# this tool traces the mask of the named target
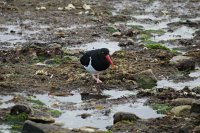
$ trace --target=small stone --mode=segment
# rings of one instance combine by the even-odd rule
[[[122,35],[122,33],[118,31],[111,34],[113,35],[111,36],[118,37]]]
[[[124,112],[118,112],[116,113],[115,113],[113,117],[114,121],[113,122],[114,124],[121,121],[125,120],[126,121],[136,121],[141,118],[139,118],[139,117],[132,113]]]
[[[19,105],[14,105],[11,109],[10,114],[13,115],[17,115],[23,113],[30,114],[32,111],[30,107],[26,105],[18,104]]]
[[[85,118],[89,117],[93,115],[86,113],[84,113],[78,116],[81,116],[82,119],[87,119]]]
[[[75,6],[72,4],[68,4],[67,8],[66,6],[65,9],[66,10],[70,10],[75,9]]]
[[[42,10],[46,10],[46,7],[42,6],[39,8]]]
[[[58,7],[59,12],[60,11],[64,10],[64,8],[62,7]]]
[[[55,59],[48,59],[44,61],[44,64],[49,65],[51,65],[56,64],[56,63]]]
[[[200,100],[195,100],[197,101],[193,102],[191,110],[191,113],[198,113],[199,115],[200,111]]]
[[[190,105],[180,105],[182,106],[177,106],[173,108],[172,108],[170,112],[175,115],[178,116],[184,116],[189,115],[189,114],[191,107]]]
[[[91,6],[86,4],[84,4],[83,7],[83,9],[88,10],[92,9],[91,8]]]
[[[79,128],[79,131],[83,132],[92,133],[96,133],[98,130],[98,128],[92,127],[85,126],[87,127],[83,127]]]

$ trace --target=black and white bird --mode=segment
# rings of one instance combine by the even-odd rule
[[[99,73],[102,71],[107,69],[111,64],[114,69],[115,66],[112,61],[110,56],[109,51],[107,48],[102,48],[100,49],[92,50],[85,53],[80,59],[81,64],[83,65],[86,70],[92,74],[93,79],[95,79],[97,83],[102,83],[102,82],[99,78]]]

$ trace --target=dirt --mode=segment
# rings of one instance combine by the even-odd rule
[[[200,18],[200,1],[180,1],[176,0],[158,1],[151,0],[147,1],[131,1],[127,0],[123,1],[107,1],[103,0],[99,1],[85,1],[77,0],[73,1],[37,0],[8,0],[0,2],[0,87],[0,95],[15,95],[19,93],[28,96],[33,96],[37,94],[50,94],[67,97],[75,92],[79,94],[84,93],[91,94],[88,103],[81,107],[77,108],[70,104],[65,104],[61,106],[64,108],[68,107],[73,110],[90,109],[94,109],[98,105],[108,108],[114,105],[119,105],[123,103],[137,103],[137,98],[148,98],[146,104],[151,105],[152,103],[171,104],[171,100],[181,97],[198,99],[198,96],[188,95],[184,95],[185,91],[153,92],[155,90],[149,92],[138,86],[137,75],[144,71],[151,69],[154,75],[158,81],[165,79],[182,82],[186,82],[195,79],[198,81],[199,77],[189,77],[190,72],[179,71],[174,64],[170,64],[170,59],[179,53],[193,58],[197,65],[196,71],[199,73],[199,69],[200,45]],[[90,74],[85,71],[79,60],[82,55],[83,49],[77,49],[86,44],[97,41],[102,39],[115,42],[119,42],[121,49],[116,51],[112,54],[112,58],[117,68],[107,70],[100,75],[103,84],[97,84],[92,79]],[[196,119],[190,116],[180,117],[175,117],[170,114],[166,114],[166,117],[161,117],[153,119],[140,120],[135,123],[130,123],[124,122],[116,124],[110,129],[114,132],[146,132],[150,133],[161,132],[182,132],[185,124],[189,123],[188,132],[192,131],[194,127],[199,125],[195,123]],[[108,97],[99,98],[94,101],[89,101],[95,97],[99,97],[104,90],[139,91],[139,94],[135,96],[126,96],[110,100],[104,100]],[[168,48],[176,50],[177,53],[169,50],[147,48],[147,44],[159,44],[167,46]],[[2,121],[9,112],[9,108],[5,109],[1,109]],[[69,10],[64,9],[68,4],[72,4],[77,8]],[[83,8],[84,3],[90,5],[92,8],[87,10]],[[20,103],[28,97],[24,97],[13,103]],[[120,35],[112,36],[116,32],[120,32]]]

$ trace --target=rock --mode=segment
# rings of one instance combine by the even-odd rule
[[[17,115],[23,113],[30,114],[32,111],[30,107],[26,105],[18,104],[19,105],[14,105],[11,109],[10,114],[13,115]]]
[[[122,33],[118,31],[111,34],[113,35],[111,36],[118,37],[122,35]]]
[[[173,57],[170,61],[171,64],[175,64],[179,71],[185,71],[194,70],[195,68],[195,61],[191,58],[193,57],[183,56],[179,56],[181,55]]]
[[[93,115],[87,113],[83,113],[83,114],[78,115],[81,116],[82,119],[87,119],[85,118],[89,117]]]
[[[141,118],[139,118],[139,117],[132,113],[124,112],[118,112],[114,114],[113,119],[114,119],[113,122],[114,124],[121,121],[125,120],[126,121],[136,121]]]
[[[192,98],[178,98],[176,99],[175,99],[171,102],[175,105],[192,105],[192,103],[196,100]]]
[[[157,85],[157,79],[153,73],[154,72],[150,69],[143,71],[134,75],[134,78],[138,84],[138,86],[144,89],[150,89]]]
[[[177,106],[173,108],[172,108],[170,112],[175,115],[178,116],[184,116],[189,115],[189,114],[191,107],[190,105],[180,105],[182,106]]]
[[[78,129],[73,129],[74,132],[89,133],[91,133],[102,132],[97,129],[99,128],[91,127],[85,126],[87,127],[82,127]]]
[[[193,130],[193,132],[191,133],[200,133],[200,126],[196,126]]]
[[[59,12],[60,11],[64,10],[64,8],[62,7],[58,7]]]
[[[70,10],[75,9],[75,6],[72,4],[68,4],[67,8],[66,6],[65,9],[66,10]]]
[[[23,126],[22,133],[70,133],[71,131],[67,129],[62,128],[58,126],[49,124],[36,123],[29,120],[25,121],[25,122]]]
[[[32,115],[28,116],[28,120],[29,120],[39,123],[54,123],[55,121],[55,119],[45,112],[40,111],[38,110],[34,110],[34,113]]]
[[[133,29],[128,29],[125,34],[126,36],[131,37],[134,35]]]
[[[51,65],[56,64],[56,60],[54,59],[48,59],[44,61],[44,64],[49,65]]]
[[[86,4],[84,4],[83,7],[83,9],[87,10],[91,10],[91,6]]]
[[[179,133],[191,133],[191,132],[193,128],[193,126],[191,124],[187,123],[185,124],[181,127],[180,128],[178,132]]]
[[[191,113],[200,113],[200,100],[195,100],[197,101],[193,102],[191,109]]]
[[[47,46],[51,49],[59,48],[63,47],[59,44],[55,43],[51,44],[50,44]]]
[[[200,94],[200,86],[193,88],[192,91],[198,94]]]

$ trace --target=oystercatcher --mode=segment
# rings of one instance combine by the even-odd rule
[[[111,64],[113,68],[115,67],[113,63],[113,62],[110,57],[109,50],[106,48],[102,48],[100,49],[92,50],[85,53],[80,59],[81,64],[83,65],[86,70],[92,74],[93,79],[95,79],[97,83],[102,83],[102,82],[99,78],[99,73],[102,71],[107,69]]]

